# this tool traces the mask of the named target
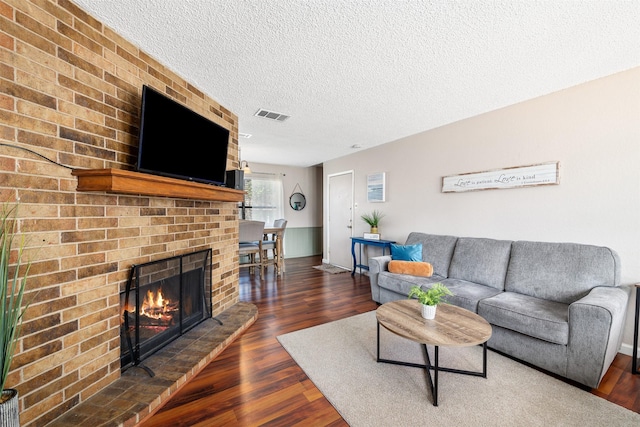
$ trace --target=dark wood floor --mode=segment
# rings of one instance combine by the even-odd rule
[[[182,389],[156,414],[144,423],[142,427],[167,426],[293,426],[297,425],[340,426],[347,425],[276,340],[278,335],[373,310],[378,306],[371,300],[368,277],[356,275],[353,279],[350,274],[328,274],[312,268],[322,262],[319,256],[286,260],[287,273],[277,278],[270,269],[263,281],[242,270],[240,281],[240,299],[258,305],[259,317],[255,324]],[[591,392],[640,414],[640,376],[630,374],[631,356],[618,355],[599,388]]]

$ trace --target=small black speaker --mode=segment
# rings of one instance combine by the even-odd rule
[[[244,190],[244,170],[227,170],[226,173],[226,180],[225,185],[227,188],[231,188],[239,190]]]

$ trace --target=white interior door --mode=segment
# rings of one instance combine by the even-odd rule
[[[351,241],[353,226],[353,171],[350,171],[341,173],[329,175],[328,180],[328,231],[327,242],[328,260],[331,264],[343,267],[351,270],[353,262],[351,252]]]

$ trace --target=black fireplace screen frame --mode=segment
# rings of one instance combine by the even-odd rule
[[[121,295],[121,302],[124,297],[123,320],[121,324],[121,371],[133,366],[139,366],[145,369],[153,377],[153,372],[141,364],[143,360],[205,320],[212,317],[212,306],[211,302],[212,290],[212,249],[208,249],[132,266],[125,290]],[[140,306],[144,298],[141,294],[141,289],[160,280],[177,279],[179,284],[180,301],[178,325],[172,329],[171,333],[162,335],[161,345],[140,341]],[[183,319],[185,284],[187,274],[192,277],[196,275],[200,277],[201,315],[195,318]],[[178,274],[168,275],[177,270]],[[127,310],[127,308],[134,308],[133,312]],[[130,325],[133,318],[134,325]],[[132,304],[131,297],[135,300]]]

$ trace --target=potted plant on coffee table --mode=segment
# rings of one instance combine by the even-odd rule
[[[426,319],[435,319],[437,305],[447,296],[452,296],[453,294],[446,286],[439,282],[431,286],[429,289],[425,290],[418,286],[413,286],[410,290],[408,297],[411,298],[415,296],[422,305],[422,317]]]
[[[369,213],[361,215],[361,219],[369,225],[371,229],[371,233],[374,234],[378,233],[378,228],[380,221],[384,216],[384,214],[378,210],[374,210],[370,215]]]
[[[22,307],[22,302],[30,263],[22,261],[24,245],[24,240],[17,241],[16,207],[5,204],[0,209],[0,322],[0,366],[0,421],[1,426],[19,426],[18,392],[14,389],[5,389],[6,380],[8,376],[16,345],[20,335],[20,329],[26,307]]]

